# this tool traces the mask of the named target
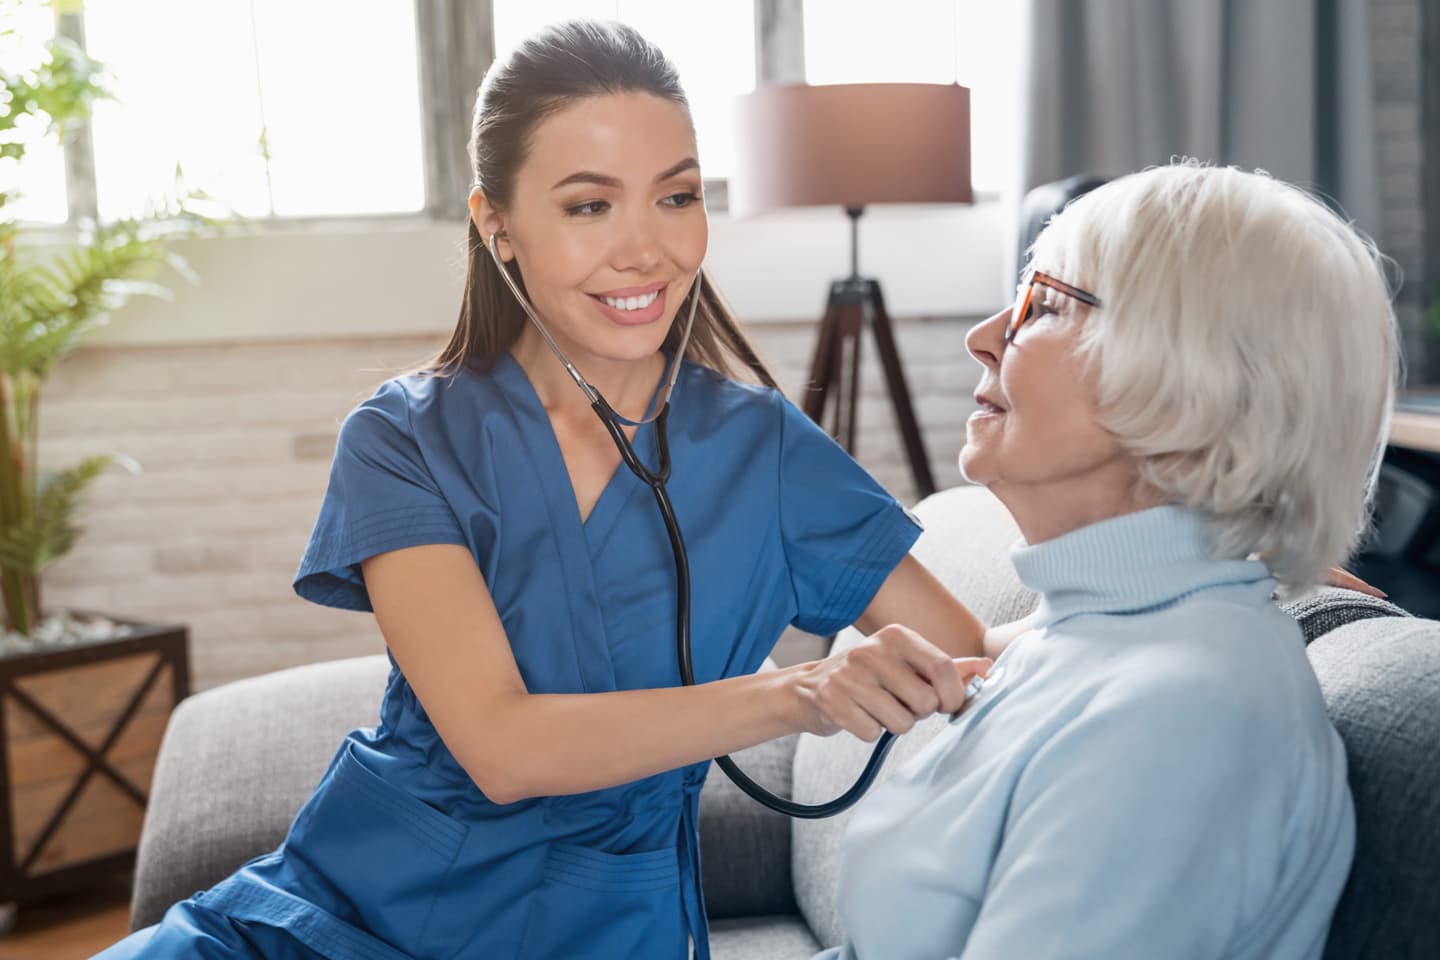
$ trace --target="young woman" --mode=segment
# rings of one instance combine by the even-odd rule
[[[902,508],[779,392],[701,271],[708,237],[690,113],[671,64],[630,28],[579,21],[538,34],[488,73],[474,113],[469,272],[459,323],[450,344],[426,370],[387,382],[343,423],[328,491],[295,584],[306,599],[376,614],[394,664],[376,727],[350,733],[282,845],[105,953],[103,957],[562,958],[679,958],[709,955],[698,865],[697,798],[711,758],[796,731],[874,737],[963,704],[965,681],[989,665],[982,655],[982,625],[906,553],[919,531]],[[680,363],[668,421],[671,496],[690,556],[695,687],[681,687],[675,651],[677,581],[666,531],[647,488],[626,467],[587,398],[503,280],[507,269],[557,347],[621,416],[640,421],[672,363]],[[787,624],[826,634],[855,621],[875,635],[844,657],[754,675]],[[655,425],[625,428],[644,463],[657,463]],[[687,352],[680,354],[692,307],[696,318]]]
[[[1272,602],[1277,589],[1302,592],[1347,556],[1365,525],[1365,504],[1378,470],[1397,368],[1395,323],[1375,248],[1313,197],[1266,176],[1185,163],[1120,178],[1070,204],[1037,239],[1031,273],[1014,306],[975,326],[966,342],[984,370],[960,463],[969,479],[986,485],[1009,508],[1025,539],[1012,556],[1021,581],[1042,596],[1034,624],[997,659],[979,695],[908,767],[861,802],[842,846],[838,901],[850,941],[824,957],[857,960],[1110,958],[1114,960],[1319,960],[1354,850],[1355,825],[1343,746],[1330,720],[1296,624]]]

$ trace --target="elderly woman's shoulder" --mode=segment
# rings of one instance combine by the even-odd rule
[[[1219,600],[1193,599],[1184,618],[1149,618],[1140,642],[1133,643],[1099,694],[1117,704],[1128,704],[1138,712],[1150,710],[1178,720],[1187,715],[1212,724],[1220,713],[1253,730],[1294,714],[1295,708],[1323,710],[1317,685],[1305,655],[1303,639],[1295,621],[1273,605],[1254,607]]]

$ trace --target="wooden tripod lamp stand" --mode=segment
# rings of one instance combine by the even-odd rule
[[[970,203],[973,199],[970,178],[969,89],[956,85],[902,83],[770,86],[738,99],[736,119],[738,165],[729,183],[730,211],[740,216],[781,207],[833,205],[843,207],[851,221],[851,275],[832,281],[811,366],[809,386],[802,405],[806,413],[824,426],[827,405],[832,401],[828,430],[851,454],[855,454],[862,331],[868,327],[872,332],[919,496],[936,490],[878,279],[860,275],[858,259],[858,223],[866,205],[884,203]]]

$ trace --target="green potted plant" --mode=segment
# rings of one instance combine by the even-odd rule
[[[57,363],[134,294],[165,295],[167,291],[152,279],[165,264],[190,277],[186,263],[168,247],[174,237],[193,233],[205,222],[180,205],[167,206],[146,217],[80,225],[78,236],[57,253],[50,244],[26,244],[26,228],[6,213],[16,195],[0,193],[0,448],[6,455],[0,458],[0,591],[8,633],[26,638],[36,635],[41,607],[39,574],[73,547],[79,534],[74,515],[87,488],[107,468],[117,463],[135,469],[133,462],[117,454],[99,454],[50,475],[40,475],[36,465],[37,413],[40,390]],[[23,163],[26,143],[6,137],[26,115],[48,121],[47,133],[62,139],[89,115],[95,100],[109,95],[101,65],[63,37],[50,42],[45,60],[31,71],[0,71],[0,157]]]
[[[43,615],[40,585],[42,571],[72,549],[81,533],[76,514],[89,485],[110,466],[132,464],[120,454],[100,454],[49,474],[37,469],[38,405],[41,389],[57,364],[132,295],[166,293],[154,279],[163,265],[189,272],[168,243],[209,225],[177,200],[143,217],[82,225],[57,246],[53,227],[44,236],[13,216],[14,194],[0,193],[0,585],[5,631],[0,638],[0,838],[0,904],[81,885],[132,863],[155,754],[170,710],[188,691],[187,631],[182,626],[136,624],[99,616]],[[23,164],[27,148],[16,127],[28,122],[63,140],[108,92],[102,67],[75,45],[59,37],[48,45],[42,62],[25,69],[0,68],[0,164]]]

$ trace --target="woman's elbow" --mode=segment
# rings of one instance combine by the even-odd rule
[[[494,786],[481,786],[477,782],[477,786],[488,800],[495,805],[505,806],[530,798],[523,790],[515,789],[512,785]]]
[[[510,709],[514,704],[497,703],[491,710],[485,711],[488,721],[473,728],[469,737],[462,738],[450,748],[452,753],[479,792],[496,805],[507,805],[542,795],[542,791],[535,789],[529,767],[533,761],[532,748],[523,742],[523,737],[515,735],[512,731],[524,729],[525,719],[511,715]]]
[[[507,805],[538,796],[537,792],[527,789],[520,774],[513,767],[496,757],[483,762],[460,762],[476,789],[489,801],[498,805]]]

